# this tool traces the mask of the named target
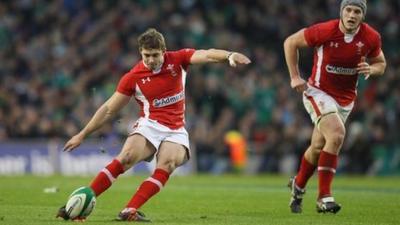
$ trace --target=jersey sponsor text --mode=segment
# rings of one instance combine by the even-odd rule
[[[166,97],[164,98],[158,99],[154,99],[153,102],[153,106],[158,108],[174,104],[184,99],[185,96],[183,91],[175,95]]]
[[[356,68],[349,68],[333,66],[328,64],[325,68],[328,73],[343,75],[356,75],[357,73],[357,72]]]

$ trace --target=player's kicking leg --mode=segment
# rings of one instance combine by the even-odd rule
[[[165,185],[169,178],[169,176],[176,168],[185,163],[188,159],[186,148],[182,145],[166,141],[161,143],[157,157],[157,161],[156,168],[152,176],[145,180],[140,186],[136,192],[123,210],[119,214],[117,217],[117,220],[122,221],[137,221],[146,222],[150,221],[141,213],[137,210],[144,204],[153,196],[159,192]]]
[[[137,163],[151,156],[155,151],[155,149],[143,136],[138,134],[135,134],[128,137],[119,155],[110,163],[106,167],[101,170],[91,183],[90,187],[93,191],[97,197],[107,190],[118,177],[119,175],[123,173]],[[70,219],[64,205],[58,211],[56,217],[66,220]],[[76,221],[83,221],[87,218],[81,217],[73,219]]]
[[[298,173],[295,177],[290,178],[288,185],[291,191],[291,196],[289,204],[292,213],[302,213],[302,206],[303,196],[305,193],[305,188],[307,183],[309,179],[313,174],[317,165],[320,152],[323,147],[325,143],[324,138],[315,126],[312,136],[311,140],[311,144],[304,154],[300,164],[300,167]]]

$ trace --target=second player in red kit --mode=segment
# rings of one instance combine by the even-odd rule
[[[290,87],[303,94],[303,103],[314,124],[314,128],[310,145],[303,155],[297,175],[288,181],[291,191],[290,208],[293,213],[301,213],[303,196],[308,179],[313,175],[316,168],[318,172],[318,194],[316,207],[318,212],[324,212],[336,213],[341,209],[341,205],[336,202],[331,191],[331,186],[336,170],[338,162],[338,157],[345,135],[345,123],[347,118],[352,110],[357,93],[356,89],[359,76],[364,76],[363,79],[373,76],[383,75],[386,65],[385,57],[381,49],[381,39],[379,33],[363,21],[367,11],[367,5],[365,0],[342,0],[340,10],[340,19],[332,20],[314,25],[300,30],[287,38],[284,43],[285,57],[290,75]],[[314,59],[312,73],[307,82],[301,78],[298,66],[298,49],[307,47],[314,47]]]

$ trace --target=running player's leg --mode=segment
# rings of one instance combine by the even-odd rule
[[[317,165],[320,152],[323,147],[325,143],[325,139],[319,131],[317,127],[315,127],[312,136],[311,141],[311,145],[307,149],[304,154],[302,158],[299,170],[295,177],[290,179],[288,185],[291,190],[291,197],[289,205],[292,212],[295,213],[302,213],[302,204],[303,196],[305,193],[305,189],[307,182],[314,172]]]
[[[126,206],[126,208],[118,215],[118,220],[129,220],[148,221],[143,215],[139,214],[137,210],[149,199],[160,191],[164,186],[169,178],[169,175],[178,167],[184,164],[188,159],[188,155],[186,147],[182,145],[175,143],[165,141],[161,143],[157,157],[157,161],[156,168],[152,176],[145,180],[140,186],[136,192]]]
[[[303,103],[315,126],[313,134],[312,143],[305,153],[300,166],[300,170],[296,180],[292,179],[291,187],[292,191],[291,206],[292,212],[301,212],[301,198],[305,191],[304,188],[308,180],[313,174],[316,165],[318,166],[319,188],[319,195],[318,202],[328,200],[335,203],[331,196],[330,189],[337,163],[337,155],[342,144],[345,132],[343,124],[350,112],[353,106],[352,104],[348,106],[344,107],[339,106],[333,98],[317,88],[310,86],[303,94]],[[335,207],[336,212],[340,207]]]
[[[298,188],[304,189],[309,179],[313,174],[318,163],[319,155],[325,144],[325,140],[323,136],[316,126],[314,128],[311,140],[311,144],[305,152],[302,159],[300,166],[299,171],[296,177],[296,184]]]
[[[317,208],[318,212],[331,212],[335,213],[340,210],[340,205],[336,204],[332,196],[331,190],[331,186],[336,170],[339,152],[344,140],[345,134],[345,127],[343,121],[340,117],[338,113],[332,113],[322,117],[319,124],[319,129],[326,141],[323,149],[320,154],[318,162],[319,193],[318,198],[317,204]]]

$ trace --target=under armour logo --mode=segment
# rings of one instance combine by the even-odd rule
[[[335,42],[330,42],[330,47],[334,47],[337,48],[339,47],[339,43]]]
[[[151,82],[150,77],[146,77],[148,78],[143,78],[142,81],[143,84],[147,83],[145,82],[150,82],[150,80]]]

